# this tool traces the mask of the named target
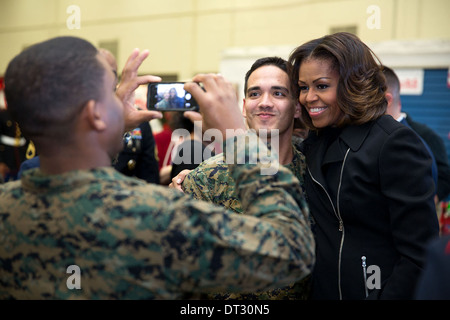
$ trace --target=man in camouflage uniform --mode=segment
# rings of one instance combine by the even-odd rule
[[[287,61],[277,57],[260,58],[255,62],[245,76],[245,87],[244,112],[246,116],[248,127],[257,131],[261,129],[279,129],[279,153],[280,163],[292,171],[303,186],[303,177],[306,167],[305,156],[298,151],[293,142],[294,119],[300,117],[300,107],[292,93],[291,86],[287,70]],[[211,202],[225,207],[237,213],[245,213],[236,191],[234,182],[224,158],[224,154],[220,154],[205,161],[187,175],[182,184],[182,188],[185,193],[192,194],[195,198]],[[309,277],[300,283],[288,288],[248,295],[222,294],[214,296],[215,298],[266,299],[306,299],[309,293]]]
[[[310,273],[314,260],[314,240],[308,224],[308,210],[297,180],[290,171],[281,166],[275,175],[261,175],[261,163],[236,164],[236,159],[227,159],[245,215],[230,214],[225,208],[197,200],[180,192],[122,175],[111,167],[111,159],[121,149],[123,133],[161,114],[145,110],[137,111],[133,106],[133,93],[138,85],[161,79],[151,76],[137,76],[138,68],[149,52],[135,50],[130,57],[117,92],[113,73],[105,60],[89,42],[73,37],[58,37],[27,48],[10,62],[5,75],[7,100],[14,119],[19,123],[25,135],[31,138],[40,152],[41,167],[24,172],[21,180],[0,185],[0,298],[33,299],[178,299],[209,291],[245,292],[280,287],[301,279]],[[206,129],[215,127],[224,134],[230,129],[245,129],[233,87],[219,75],[197,75],[185,87],[199,103]],[[236,144],[239,137],[229,134],[225,145],[234,147],[236,153],[242,150],[247,158],[266,147],[261,143],[254,145]],[[196,82],[203,83],[205,91]]]

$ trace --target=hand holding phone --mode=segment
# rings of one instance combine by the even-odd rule
[[[236,91],[231,83],[224,79],[223,75],[211,74],[198,74],[192,79],[193,81],[185,84],[185,88],[194,95],[200,106],[200,110],[203,120],[203,125],[202,129],[205,131],[209,129],[217,129],[221,131],[224,138],[228,138],[234,135],[245,134],[247,128],[241,111],[239,107],[237,98]],[[199,82],[202,86],[198,86]]]
[[[157,83],[151,83],[148,85],[147,98],[147,110],[166,111],[196,111],[199,109],[197,103],[190,93],[184,90],[184,82],[161,82]]]

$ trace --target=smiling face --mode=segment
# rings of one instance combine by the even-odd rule
[[[249,128],[254,129],[258,132],[261,129],[279,129],[280,138],[289,135],[289,140],[292,132],[294,117],[299,117],[300,109],[292,95],[290,88],[289,77],[287,73],[278,67],[273,65],[265,65],[253,71],[248,79],[247,91],[244,101],[244,116],[246,117]]]
[[[305,59],[301,64],[299,70],[299,79],[298,83],[300,91],[299,101],[311,118],[313,125],[317,128],[322,128],[336,125],[338,121],[342,118],[344,114],[337,104],[337,88],[339,80],[339,73],[333,66],[330,60],[316,59]]]

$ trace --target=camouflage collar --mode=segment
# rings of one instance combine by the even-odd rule
[[[118,177],[118,173],[113,167],[102,167],[89,170],[76,170],[56,175],[43,174],[39,167],[25,171],[21,179],[23,190],[35,193],[46,193],[57,192],[59,193],[66,190],[70,191],[80,186],[91,183],[92,181],[101,179],[104,180],[116,180]]]

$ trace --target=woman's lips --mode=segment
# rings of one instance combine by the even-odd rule
[[[327,109],[327,107],[315,107],[313,108],[308,108],[308,112],[311,117],[320,115],[323,111]]]

